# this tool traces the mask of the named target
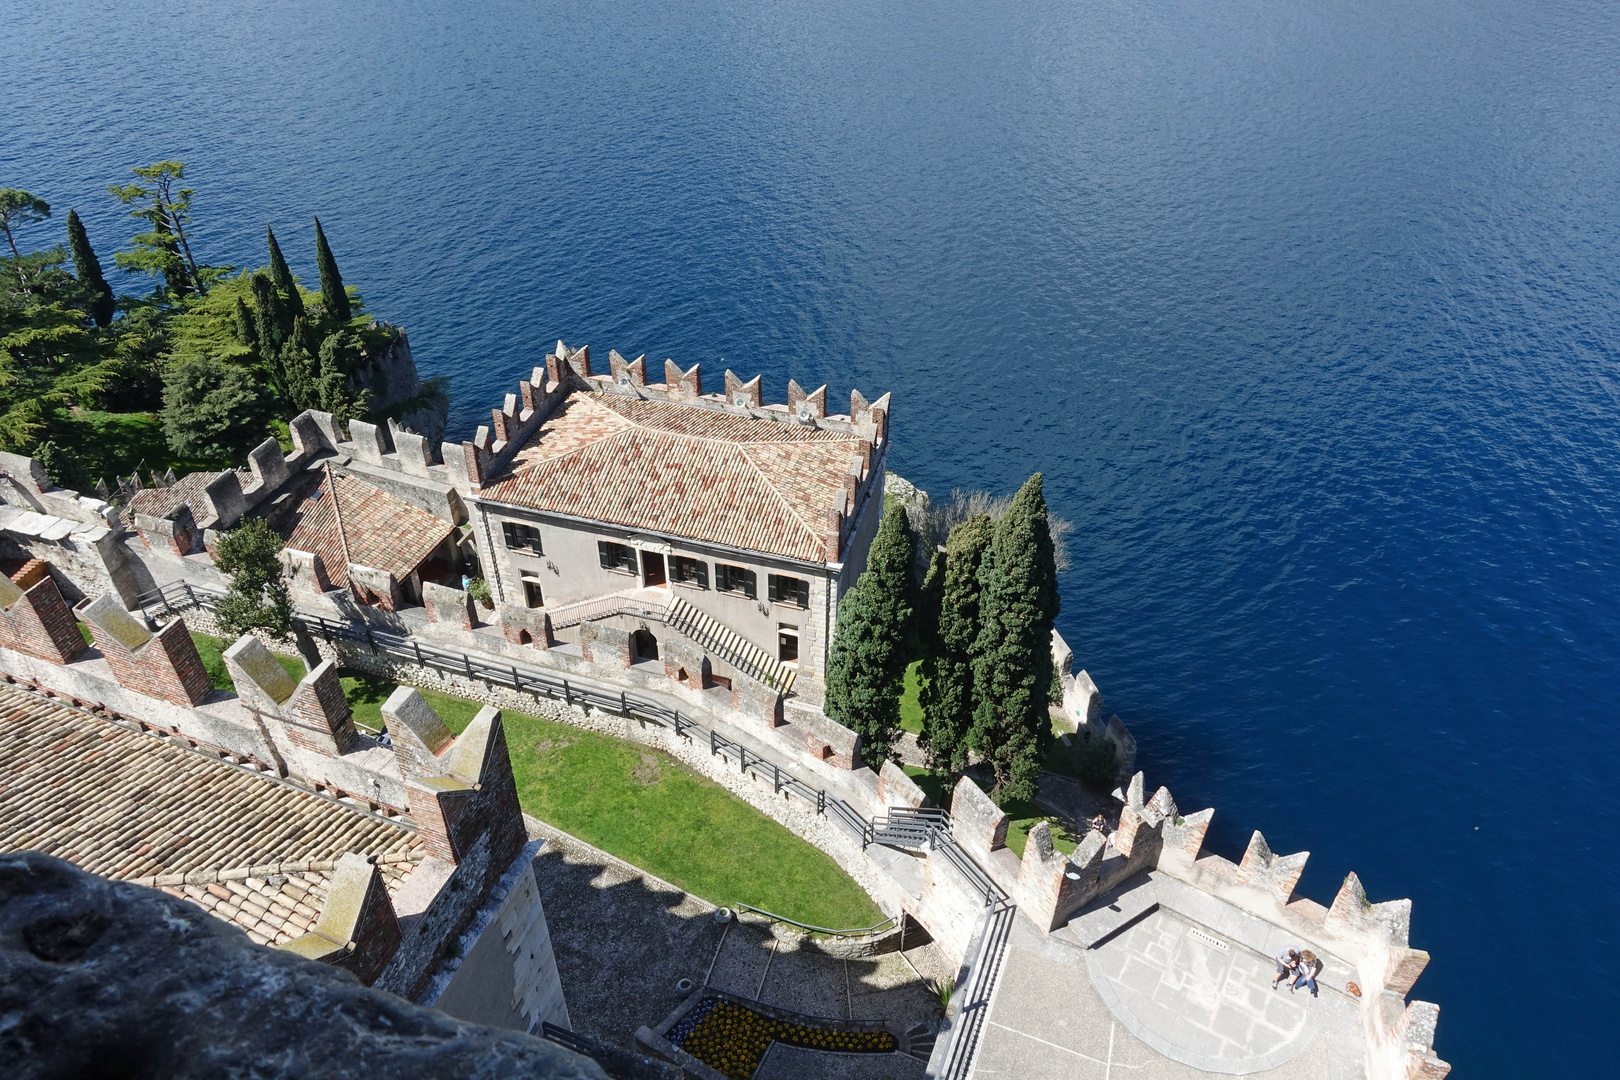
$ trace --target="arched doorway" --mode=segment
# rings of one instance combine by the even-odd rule
[[[647,660],[655,660],[659,658],[659,652],[657,640],[649,630],[644,627],[636,630],[632,635],[632,648],[636,659]]]

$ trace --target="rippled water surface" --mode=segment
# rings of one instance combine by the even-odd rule
[[[1008,490],[1039,468],[1055,510],[1075,520],[1075,568],[1064,577],[1061,630],[1142,742],[1142,766],[1186,807],[1217,806],[1213,846],[1234,857],[1256,827],[1280,850],[1314,852],[1302,891],[1325,901],[1353,868],[1376,899],[1414,898],[1413,942],[1435,955],[1415,994],[1442,1004],[1439,1050],[1466,1076],[1601,1075],[1619,1002],[1614,924],[1620,578],[1617,574],[1617,318],[1620,314],[1620,5],[1496,0],[942,3],[205,3],[129,0],[116,6],[43,2],[9,11],[0,45],[0,181],[79,209],[105,258],[132,229],[104,190],[133,164],[180,157],[194,176],[199,253],[212,262],[257,263],[267,220],[312,281],[312,214],[320,214],[346,274],[378,313],[407,326],[421,367],[454,378],[454,424],[472,426],[557,339],[764,376],[770,398],[787,382],[895,393],[892,467],[937,494],[962,485]]]

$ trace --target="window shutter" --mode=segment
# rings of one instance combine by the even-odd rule
[[[743,570],[743,589],[747,598],[751,599],[755,599],[757,595],[757,576],[755,572],[751,570]]]

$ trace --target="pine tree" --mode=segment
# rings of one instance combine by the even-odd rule
[[[367,389],[355,389],[350,375],[362,360],[362,348],[360,340],[352,331],[339,331],[327,336],[320,346],[319,363],[318,408],[332,414],[342,425],[352,418],[367,419],[370,415],[371,394]]]
[[[115,297],[103,274],[100,263],[91,246],[82,222],[74,210],[70,209],[67,219],[67,232],[76,275],[79,281],[94,291],[90,312],[97,326],[106,327],[112,320],[115,309]]]
[[[1053,741],[1049,708],[1054,666],[1051,654],[1052,623],[1059,610],[1055,562],[1040,474],[1036,474],[1022,487],[999,522],[980,570],[980,630],[973,649],[974,723],[968,740],[974,751],[991,763],[995,772],[995,796],[1003,802],[1034,797],[1044,758]]]
[[[267,224],[267,237],[273,283],[282,295],[286,307],[293,318],[302,317],[306,314],[301,295],[289,267],[284,258],[271,228]]]
[[[153,233],[144,235],[152,237],[152,247],[158,256],[160,270],[169,289],[176,299],[182,299],[193,293],[193,283],[182,258],[180,249],[166,218],[158,217],[153,220]],[[140,241],[142,237],[137,235],[136,240]]]
[[[924,680],[920,700],[924,715],[924,731],[920,739],[934,767],[958,773],[967,766],[968,736],[973,724],[975,702],[972,657],[980,626],[980,596],[979,573],[995,528],[989,515],[977,515],[954,526],[948,537],[935,638],[923,668]]]
[[[317,217],[315,221],[316,233],[317,261],[324,309],[329,317],[340,322],[348,322],[352,317],[352,310],[338,268]]]
[[[912,572],[915,538],[903,509],[895,508],[885,515],[868,553],[868,567],[841,602],[829,661],[825,708],[828,716],[859,734],[867,762],[875,768],[888,756],[900,729],[899,706],[907,663],[906,634],[913,615]]]

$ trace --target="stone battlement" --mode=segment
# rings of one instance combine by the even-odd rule
[[[444,443],[441,453],[451,473],[474,489],[503,471],[548,416],[573,390],[610,393],[671,402],[785,423],[792,423],[857,435],[873,447],[886,447],[891,397],[888,393],[871,402],[852,389],[848,414],[827,414],[827,386],[808,393],[790,379],[786,404],[764,404],[760,375],[745,382],[728,369],[724,374],[724,393],[705,393],[700,363],[684,371],[672,360],[664,361],[664,382],[648,382],[645,353],[631,362],[610,349],[608,375],[594,372],[589,347],[570,348],[559,340],[553,352],[491,412],[491,425],[479,427],[473,438],[460,444]],[[852,469],[856,483],[865,483],[876,455],[869,447],[861,469]],[[846,504],[845,515],[854,508]]]

